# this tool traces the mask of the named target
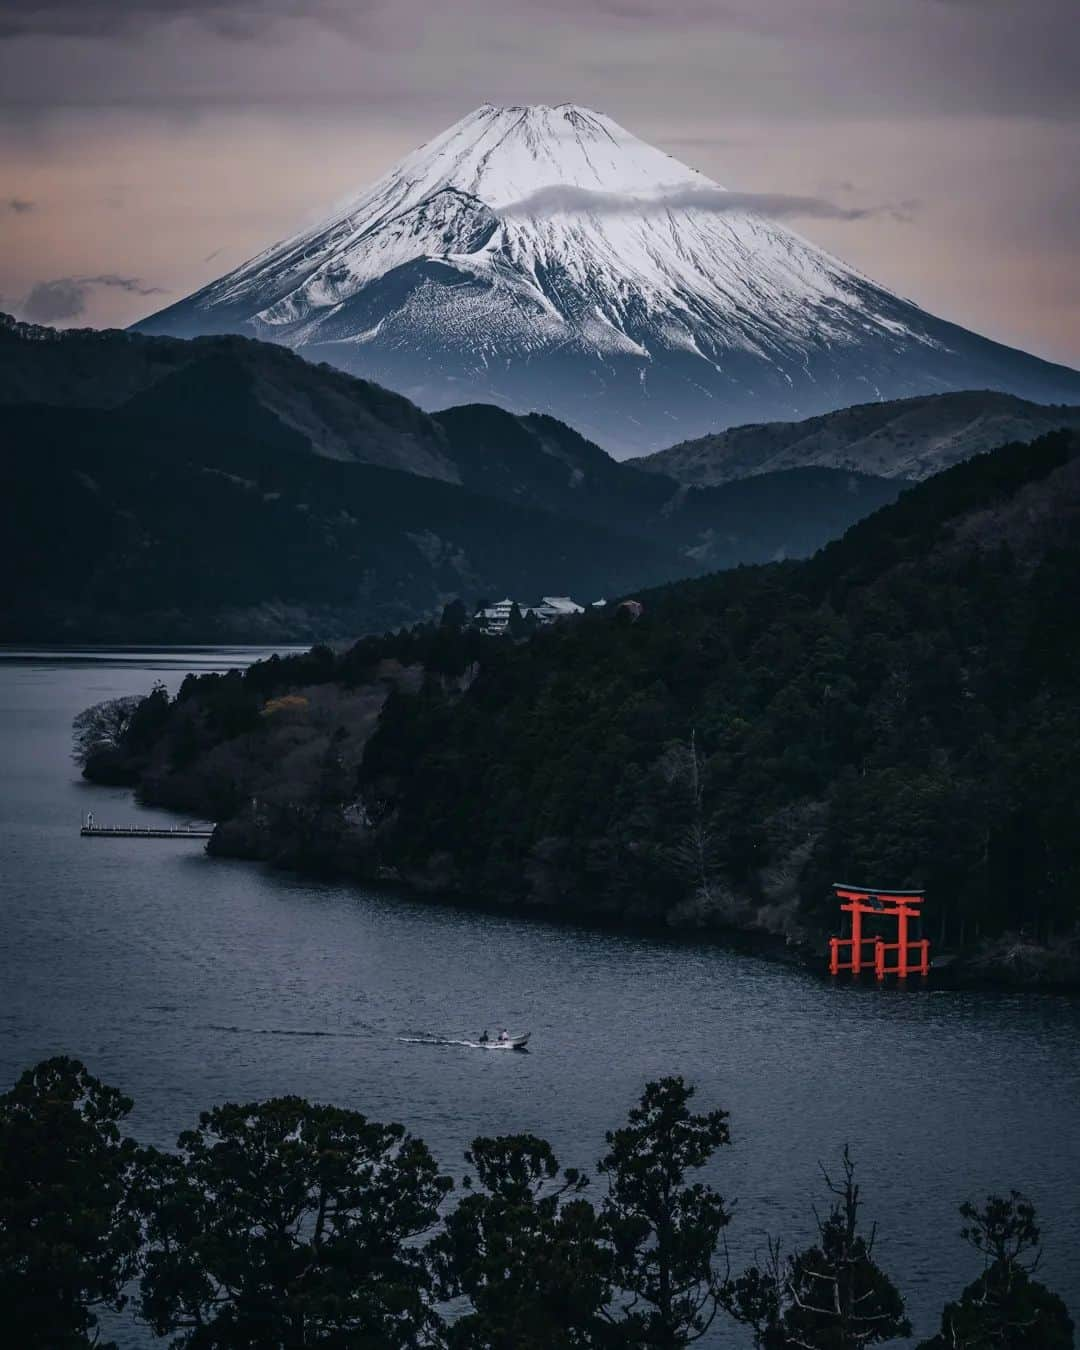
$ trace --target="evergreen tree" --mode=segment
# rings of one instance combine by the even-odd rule
[[[627,1295],[623,1331],[629,1344],[661,1350],[674,1350],[700,1339],[714,1321],[723,1284],[714,1262],[719,1233],[731,1220],[722,1198],[704,1183],[687,1181],[687,1173],[702,1168],[718,1147],[730,1143],[726,1111],[692,1114],[688,1106],[695,1090],[677,1076],[649,1083],[638,1105],[630,1111],[627,1125],[607,1135],[608,1151],[598,1165],[609,1185],[601,1216],[612,1248],[614,1281]]]
[[[720,1300],[723,1307],[735,1320],[751,1329],[754,1350],[785,1350],[787,1341],[782,1325],[784,1278],[784,1267],[779,1239],[769,1239],[766,1256],[761,1265],[752,1265],[736,1278],[728,1278],[721,1291]]]
[[[440,628],[460,631],[468,623],[468,612],[464,603],[459,597],[444,606],[440,621]]]
[[[12,1090],[0,1097],[0,1319],[7,1343],[23,1350],[75,1350],[78,1346],[109,1350],[113,1343],[100,1341],[99,1312],[125,1307],[124,1285],[136,1274],[141,1230],[128,1198],[137,1152],[134,1142],[120,1135],[120,1123],[131,1110],[132,1101],[90,1075],[80,1062],[56,1057],[25,1071]]]
[[[516,601],[512,606],[508,617],[507,632],[511,638],[519,639],[528,635],[529,630],[525,619]]]
[[[918,1350],[1073,1350],[1073,1323],[1061,1298],[1032,1277],[1040,1258],[1040,1233],[1031,1201],[1014,1190],[1009,1197],[989,1196],[981,1210],[968,1201],[959,1210],[966,1221],[960,1235],[983,1257],[983,1273],[962,1292],[958,1301],[945,1305],[939,1334],[922,1344]]]
[[[475,1168],[479,1189],[464,1197],[445,1220],[443,1230],[430,1244],[441,1296],[446,1299],[467,1298],[470,1309],[445,1329],[446,1344],[454,1350],[568,1350],[597,1345],[606,1333],[603,1312],[611,1296],[609,1257],[594,1208],[581,1196],[588,1180],[570,1168],[561,1174],[550,1144],[529,1135],[476,1140],[466,1158]]]
[[[300,1350],[310,1347],[404,1347],[423,1345],[437,1322],[429,1304],[430,1273],[418,1238],[433,1226],[450,1180],[441,1176],[424,1143],[408,1137],[401,1126],[372,1123],[359,1113],[288,1097],[247,1105],[225,1105],[201,1116],[199,1128],[180,1136],[178,1156],[150,1155],[141,1198],[147,1215],[149,1246],[141,1289],[141,1312],[159,1335],[175,1335],[172,1345],[197,1350],[248,1350],[255,1346]]]

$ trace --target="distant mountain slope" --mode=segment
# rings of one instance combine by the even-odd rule
[[[555,415],[621,455],[642,452],[733,424],[810,416],[877,396],[887,399],[966,388],[994,388],[1041,401],[1080,401],[1080,374],[965,331],[885,289],[774,220],[755,214],[734,194],[588,107],[480,107],[407,157],[328,220],[276,245],[136,326],[143,332],[181,336],[233,332],[269,339],[386,384],[428,408],[478,401]]]
[[[799,422],[780,422],[742,426],[681,444],[630,462],[636,467],[673,478],[687,485],[710,486],[757,474],[808,466],[851,469],[888,478],[920,480],[973,456],[1012,441],[1029,441],[1056,429],[1080,427],[1080,405],[1040,405],[1007,394],[978,390],[883,402],[866,403]]]
[[[686,560],[686,572],[807,555],[866,513],[893,500],[906,484],[860,473],[813,468],[773,474],[757,482],[733,483],[721,488],[689,489],[661,475],[644,475],[615,459],[555,418],[538,415],[517,416],[491,405],[471,405],[433,414],[447,438],[448,452],[464,486],[478,493],[543,508],[559,517],[621,530],[665,543]]]
[[[0,462],[0,567],[18,582],[5,588],[0,608],[0,640],[320,640],[388,629],[435,613],[451,598],[510,593],[531,599],[544,590],[594,597],[686,571],[676,552],[649,541],[562,520],[523,505],[501,504],[436,479],[312,455],[300,435],[267,412],[230,369],[212,361],[185,368],[120,410],[90,410],[24,405],[5,409],[5,451]]]
[[[460,476],[448,458],[440,429],[407,399],[333,368],[311,364],[277,345],[232,336],[190,341],[149,337],[113,330],[56,330],[17,321],[0,313],[0,405],[28,403],[101,408],[117,407],[183,368],[214,357],[226,358],[248,374],[257,402],[302,436],[308,450],[325,457],[367,463],[456,482]]]
[[[549,420],[516,418],[497,409],[462,409],[437,421],[393,395],[265,344],[233,339],[187,343],[109,334],[38,338],[9,328],[3,341],[15,359],[0,370],[16,371],[24,386],[70,399],[95,391],[100,407],[7,403],[0,466],[0,565],[16,581],[0,600],[0,640],[298,640],[359,635],[431,617],[450,599],[511,594],[527,602],[543,593],[573,593],[585,601],[721,566],[810,552],[902,488],[897,482],[819,469],[771,476],[716,489],[690,489],[618,464],[570,430]],[[438,469],[438,476],[383,467],[385,461]]]
[[[0,321],[0,405],[6,405],[4,559],[22,582],[3,611],[2,630],[12,636],[304,638],[369,631],[422,618],[451,598],[567,591],[587,599],[717,567],[809,553],[897,493],[904,485],[863,475],[815,470],[760,478],[751,486],[698,490],[618,464],[601,449],[556,420],[477,405],[429,416],[395,394],[267,343],[231,337],[187,341],[113,332],[55,331]],[[66,548],[63,556],[50,546],[61,520]]]
[[[214,361],[245,383],[252,403],[298,434],[293,443],[318,456],[400,470],[466,486],[479,494],[550,510],[615,530],[661,535],[676,548],[696,549],[703,541],[697,535],[714,527],[709,495],[694,496],[669,478],[649,479],[615,461],[607,452],[555,418],[538,415],[516,416],[492,405],[474,404],[428,415],[402,397],[325,364],[315,365],[272,343],[228,336],[187,340],[113,331],[57,330],[21,323],[0,313],[0,406],[25,402],[110,409],[142,397],[149,416],[157,397],[161,416],[189,416],[190,408],[174,394],[164,396],[158,387],[169,377],[194,365],[208,371]],[[850,502],[862,490],[869,510],[895,495],[895,489],[843,477],[836,478],[836,499]],[[764,558],[777,551],[800,552],[770,525]],[[796,530],[813,523],[808,517],[792,519]],[[858,515],[841,513],[844,526]],[[814,547],[832,534],[817,533]],[[748,520],[745,527],[752,536],[756,522]]]

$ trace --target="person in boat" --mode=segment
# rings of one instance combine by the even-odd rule
[[[488,1032],[486,1027],[482,1032],[479,1038],[479,1044],[487,1044],[489,1040]]]
[[[505,1042],[510,1039],[509,1035],[508,1030],[504,1028],[500,1031],[499,1038],[499,1042]]]

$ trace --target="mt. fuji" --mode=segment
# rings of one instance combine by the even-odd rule
[[[1080,373],[994,343],[935,317],[879,286],[778,223],[744,209],[746,200],[634,136],[606,116],[579,106],[494,107],[486,104],[410,155],[325,223],[270,248],[227,275],[135,325],[140,332],[182,336],[234,332],[272,340],[398,390],[428,409],[475,400],[558,416],[618,454],[639,453],[743,422],[803,418],[855,403],[967,388],[995,388],[1041,402],[1080,402]]]

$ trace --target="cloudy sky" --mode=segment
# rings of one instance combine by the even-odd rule
[[[601,109],[641,136],[739,192],[758,195],[804,234],[934,312],[1043,356],[1080,366],[1080,33],[1076,0],[0,0],[0,307],[50,323],[124,324],[182,295],[324,213],[411,149],[481,103],[577,102]]]

